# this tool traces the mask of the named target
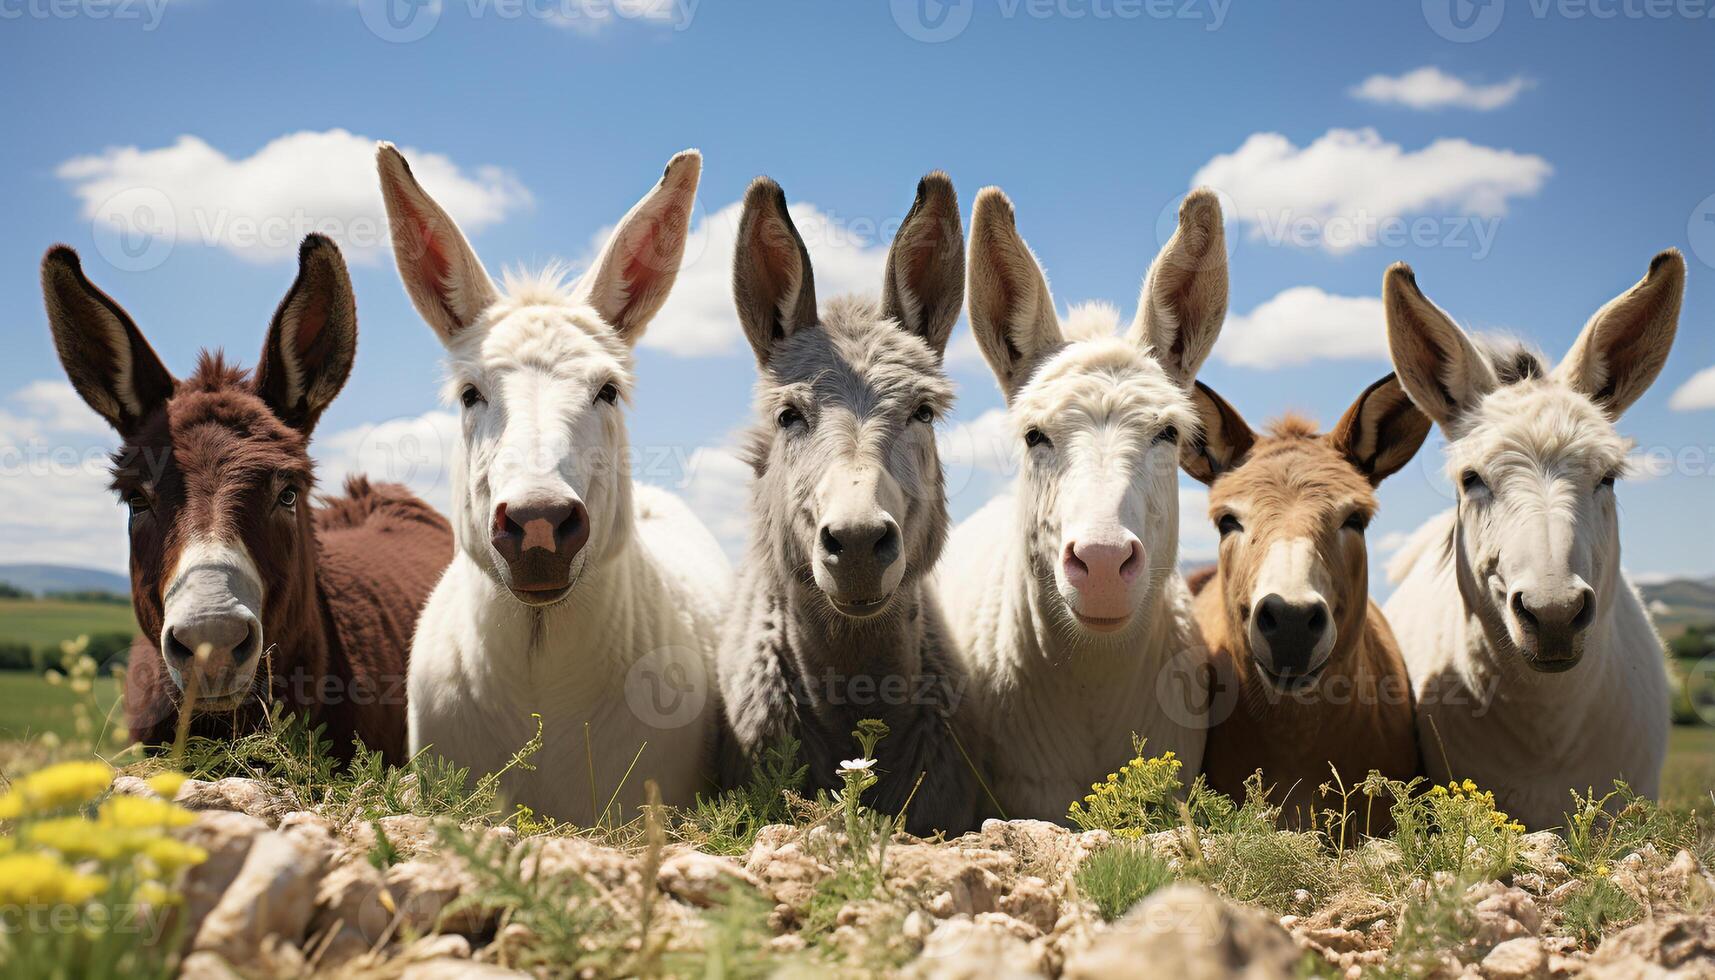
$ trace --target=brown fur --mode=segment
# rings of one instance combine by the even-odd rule
[[[1211,653],[1217,684],[1203,771],[1213,789],[1242,796],[1245,780],[1258,770],[1288,823],[1304,826],[1313,812],[1339,803],[1316,792],[1336,771],[1349,787],[1373,769],[1392,779],[1409,779],[1420,772],[1411,689],[1397,643],[1379,608],[1368,597],[1367,551],[1362,535],[1347,525],[1349,518],[1366,525],[1376,506],[1373,485],[1408,461],[1427,433],[1429,421],[1409,405],[1391,376],[1364,393],[1332,434],[1320,435],[1311,421],[1288,415],[1263,436],[1251,433],[1233,409],[1206,387],[1199,390],[1199,408],[1210,428],[1205,445],[1187,446],[1186,457],[1200,468],[1211,463],[1211,515],[1243,513],[1243,530],[1222,536],[1219,567],[1198,592],[1193,606]],[[1330,658],[1315,679],[1299,690],[1283,691],[1259,672],[1252,661],[1247,629],[1256,577],[1272,542],[1308,537],[1334,586],[1326,598],[1338,634]],[[1385,802],[1358,800],[1357,830],[1381,834],[1390,827]],[[1234,445],[1244,447],[1234,456],[1221,451]]]
[[[165,623],[166,584],[193,537],[240,543],[261,576],[263,650],[249,697],[235,710],[197,715],[190,732],[219,738],[256,729],[274,703],[304,713],[311,725],[323,725],[336,753],[349,758],[355,737],[396,764],[405,761],[405,680],[411,634],[418,614],[452,554],[452,535],[447,521],[402,487],[351,478],[344,496],[312,506],[313,468],[307,445],[316,420],[344,383],[355,349],[357,322],[343,263],[331,241],[311,235],[300,252],[300,276],[276,314],[255,376],[205,351],[190,378],[175,382],[124,310],[85,278],[75,252],[63,246],[50,250],[43,264],[44,293],[57,347],[75,388],[124,438],[113,460],[113,487],[124,501],[137,501],[129,526],[133,607],[142,632],[132,647],[124,694],[131,736],[149,746],[173,742],[183,695],[170,677],[157,644]],[[297,493],[295,504],[281,502],[285,490]]]

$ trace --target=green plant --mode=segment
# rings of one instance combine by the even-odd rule
[[[1144,741],[1133,735],[1134,757],[1100,783],[1092,784],[1090,793],[1081,800],[1072,802],[1068,810],[1067,818],[1083,829],[1105,829],[1121,837],[1135,838],[1175,827],[1180,821],[1175,799],[1182,787],[1179,777],[1182,764],[1171,751],[1155,758],[1144,757]]]
[[[1642,912],[1638,903],[1607,878],[1596,878],[1587,880],[1567,898],[1560,910],[1565,927],[1582,941],[1588,943],[1600,938],[1608,929],[1629,924]]]
[[[746,784],[709,798],[699,795],[692,809],[679,826],[678,833],[711,853],[726,855],[745,854],[753,846],[757,834],[763,826],[787,822],[790,818],[788,798],[802,790],[809,766],[799,763],[800,743],[788,733],[774,744],[766,748],[751,769]]]
[[[1519,844],[1524,832],[1523,826],[1496,808],[1494,796],[1468,780],[1432,786],[1426,794],[1415,794],[1416,780],[1406,784],[1391,780],[1386,785],[1394,799],[1391,810],[1396,826],[1394,837],[1406,865],[1416,876],[1425,877],[1444,871],[1462,881],[1483,880],[1501,877],[1516,870],[1519,862]]]
[[[1578,876],[1605,876],[1612,861],[1652,843],[1669,854],[1682,848],[1694,848],[1698,842],[1694,817],[1665,810],[1653,801],[1639,796],[1623,781],[1615,780],[1611,791],[1599,797],[1592,790],[1582,794],[1572,791],[1573,809],[1565,815],[1566,861]]]
[[[1078,869],[1075,878],[1080,893],[1093,902],[1104,919],[1110,921],[1117,919],[1145,897],[1174,880],[1174,874],[1168,862],[1150,851],[1145,845],[1134,841],[1122,841],[1089,857]]]

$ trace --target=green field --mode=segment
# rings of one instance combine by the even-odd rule
[[[0,671],[0,741],[15,741],[33,738],[49,732],[68,738],[74,735],[74,704],[78,698],[64,685],[51,685],[40,675],[30,672]],[[95,693],[104,719],[120,696],[118,681],[111,677],[101,677],[96,680]],[[122,719],[114,714],[114,724],[122,724]]]
[[[73,639],[80,635],[113,632],[133,632],[137,629],[130,604],[83,602],[73,602],[51,599],[0,599],[0,641],[8,640],[26,643],[35,648],[53,648],[63,641]]]

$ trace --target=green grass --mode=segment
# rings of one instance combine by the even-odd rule
[[[15,741],[33,738],[51,732],[64,739],[73,736],[73,705],[76,699],[67,686],[51,686],[42,676],[32,672],[0,671],[0,741]],[[118,682],[112,677],[100,677],[95,682],[98,701],[104,713],[109,712],[119,696]],[[122,720],[116,717],[114,724],[120,724]]]
[[[1670,729],[1668,753],[1663,773],[1662,798],[1664,805],[1676,808],[1689,809],[1693,808],[1706,813],[1715,808],[1715,800],[1710,797],[1715,791],[1715,728],[1704,726],[1674,726]]]
[[[23,642],[37,648],[51,648],[63,641],[73,639],[79,635],[109,632],[135,632],[137,628],[131,607],[127,604],[78,602],[49,599],[26,600],[16,599],[0,599],[0,641],[9,640]]]

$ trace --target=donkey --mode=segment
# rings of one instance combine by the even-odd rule
[[[514,801],[559,818],[592,821],[636,811],[651,779],[668,805],[689,805],[710,778],[718,711],[710,707],[709,669],[731,572],[716,540],[682,502],[664,490],[632,484],[623,408],[633,387],[633,348],[668,296],[682,259],[702,163],[699,153],[685,150],[669,162],[659,183],[624,217],[591,269],[569,286],[558,268],[494,283],[454,222],[419,185],[401,153],[382,143],[377,163],[399,271],[413,303],[447,349],[450,393],[461,405],[462,437],[453,465],[455,556],[423,612],[413,649],[409,738],[413,753],[428,748],[477,774],[507,771],[501,786]],[[540,722],[543,746],[531,769],[507,764],[534,736]]]
[[[1495,793],[1499,806],[1534,830],[1561,824],[1571,789],[1603,788],[1620,778],[1646,797],[1658,794],[1669,720],[1662,647],[1640,598],[1621,570],[1615,482],[1623,475],[1629,442],[1616,433],[1615,422],[1651,385],[1667,358],[1677,325],[1685,275],[1683,257],[1672,249],[1655,256],[1644,279],[1593,315],[1560,365],[1551,372],[1537,355],[1514,346],[1482,350],[1421,292],[1410,267],[1397,263],[1385,274],[1384,295],[1391,357],[1408,394],[1447,436],[1448,472],[1459,489],[1456,507],[1424,524],[1389,569],[1398,586],[1385,609],[1398,630],[1417,696],[1420,737],[1427,767],[1434,779],[1469,778]]]
[[[1197,417],[1188,389],[1215,341],[1227,306],[1227,269],[1221,213],[1214,193],[1199,189],[1185,198],[1176,231],[1147,274],[1134,324],[1123,338],[1114,336],[1118,314],[1110,308],[1078,311],[1062,326],[1040,267],[1016,228],[1013,205],[998,188],[986,188],[977,198],[972,221],[969,284],[971,325],[1008,402],[1009,422],[1024,454],[1013,493],[990,502],[955,530],[940,580],[959,647],[967,660],[992,779],[985,803],[1006,817],[1065,820],[1068,805],[1131,756],[1133,734],[1147,739],[1151,754],[1175,752],[1187,773],[1197,773],[1204,751],[1206,707],[1199,636],[1186,586],[1177,569],[1179,442],[1196,431]]]
[[[301,243],[298,277],[274,314],[256,370],[250,374],[205,351],[189,379],[175,380],[124,309],[86,278],[75,250],[62,245],[49,250],[42,263],[43,292],[55,346],[73,387],[120,435],[124,444],[113,458],[113,487],[128,510],[133,607],[142,632],[132,649],[123,691],[131,736],[147,746],[172,742],[190,692],[189,732],[216,738],[255,730],[277,702],[325,726],[335,752],[349,759],[355,738],[396,765],[405,762],[406,668],[412,625],[453,549],[448,522],[402,487],[350,478],[343,497],[310,504],[315,472],[306,446],[316,423],[348,378],[356,348],[356,309],[343,258],[331,240],[312,234]]]
[[[974,819],[974,773],[961,747],[963,677],[935,596],[924,580],[940,554],[949,524],[934,429],[953,399],[941,359],[963,300],[963,238],[956,194],[944,173],[924,177],[887,257],[880,303],[843,297],[818,310],[811,262],[779,186],[765,177],[754,181],[745,197],[733,263],[737,313],[760,366],[756,400],[761,419],[751,437],[753,535],[720,648],[720,681],[733,744],[726,763],[728,782],[737,781],[758,752],[789,736],[798,739],[812,788],[838,788],[840,761],[861,754],[850,734],[862,719],[882,719],[891,730],[877,750],[880,779],[869,800],[884,812],[905,814],[910,832],[964,831]]]
[[[1336,772],[1353,781],[1374,770],[1391,779],[1411,780],[1420,768],[1410,684],[1397,643],[1381,611],[1369,597],[1365,531],[1377,508],[1374,489],[1413,458],[1429,432],[1431,422],[1410,400],[1391,373],[1361,393],[1330,433],[1320,435],[1312,421],[1288,415],[1259,437],[1224,398],[1199,381],[1194,395],[1202,434],[1181,441],[1183,470],[1210,487],[1210,515],[1220,535],[1219,563],[1211,578],[1193,582],[1197,618],[1210,651],[1216,679],[1203,771],[1213,789],[1242,798],[1246,780],[1259,768],[1287,822],[1304,827],[1316,812],[1315,788]],[[1392,827],[1385,809],[1356,830],[1379,835]]]

